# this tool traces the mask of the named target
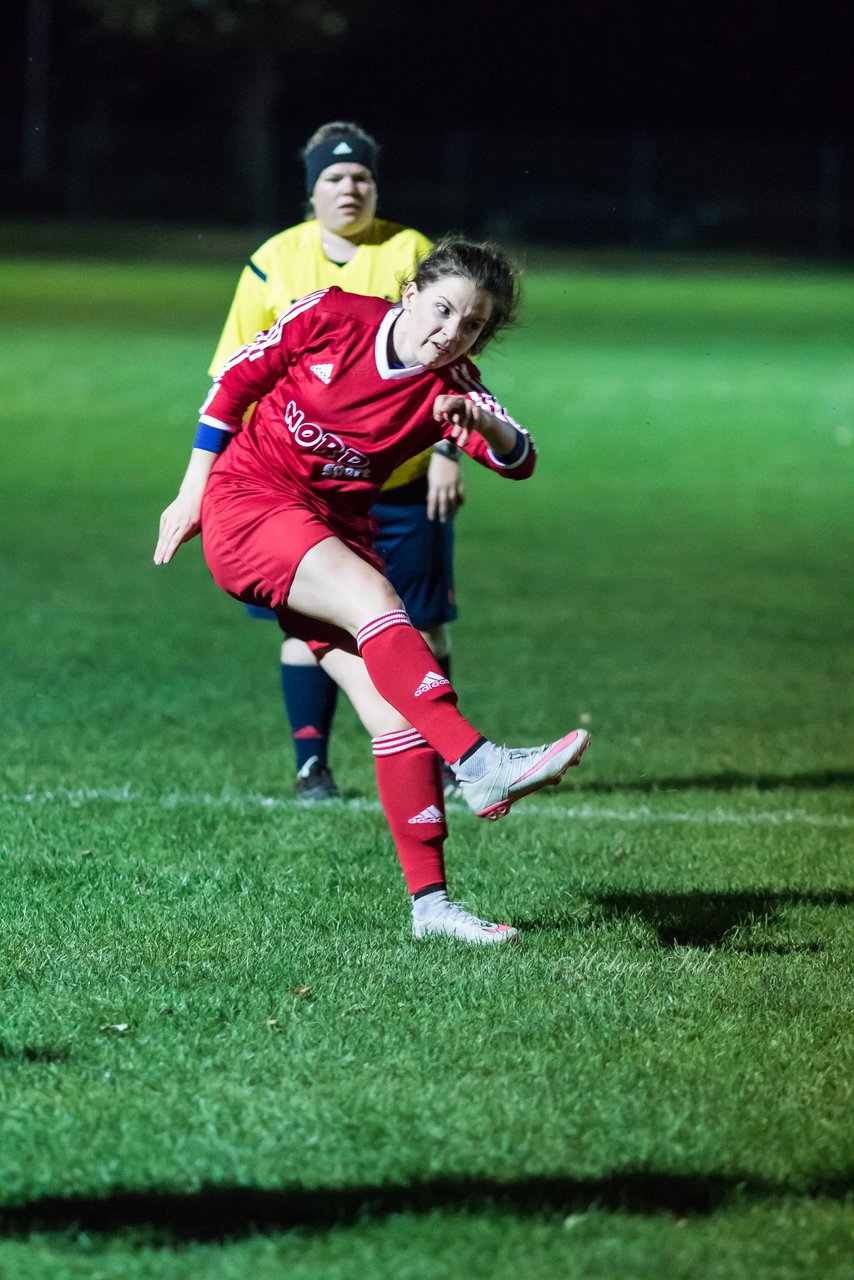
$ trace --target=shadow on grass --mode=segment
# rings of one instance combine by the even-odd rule
[[[773,1184],[747,1177],[711,1173],[690,1175],[628,1171],[597,1179],[536,1177],[510,1182],[482,1179],[441,1179],[408,1185],[273,1190],[248,1187],[205,1187],[190,1193],[119,1190],[106,1197],[47,1197],[30,1203],[0,1208],[0,1235],[21,1237],[33,1232],[71,1232],[113,1234],[127,1230],[148,1232],[165,1242],[226,1240],[255,1233],[298,1229],[318,1231],[363,1221],[377,1221],[400,1213],[425,1214],[435,1211],[479,1213],[494,1211],[525,1217],[563,1216],[593,1208],[637,1214],[707,1215],[733,1202],[793,1195],[841,1200],[851,1193],[854,1183],[850,1171],[807,1185]]]
[[[744,954],[817,954],[825,949],[823,943],[815,941],[791,942],[744,937],[745,931],[774,924],[781,910],[789,906],[850,906],[854,901],[854,890],[778,891],[758,889],[750,891],[693,892],[680,893],[649,891],[616,892],[584,899],[589,915],[573,913],[564,917],[513,919],[519,927],[533,929],[576,928],[613,920],[638,919],[655,930],[662,947],[722,948]]]
[[[574,788],[578,793],[593,794],[617,794],[625,792],[656,793],[701,790],[727,792],[743,789],[755,789],[761,791],[772,791],[780,789],[811,790],[822,790],[854,784],[854,770],[830,770],[821,772],[786,775],[757,774],[751,775],[729,770],[715,775],[701,775],[678,778],[638,779],[618,782],[577,780]]]
[[[808,891],[775,891],[758,890],[746,892],[689,892],[685,893],[621,892],[601,896],[596,901],[606,919],[638,918],[655,929],[663,947],[687,946],[709,948],[725,945],[734,951],[768,953],[769,947],[778,954],[789,954],[795,951],[821,951],[820,943],[784,944],[739,938],[739,933],[754,927],[772,924],[783,907],[795,905],[852,905],[854,892],[846,890]]]
[[[28,1044],[20,1047],[14,1047],[0,1041],[0,1059],[7,1059],[32,1063],[54,1064],[67,1062],[70,1057],[70,1048],[66,1045],[57,1046],[47,1045]]]

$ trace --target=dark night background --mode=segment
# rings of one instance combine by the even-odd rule
[[[303,199],[296,150],[318,123],[331,118],[357,118],[384,143],[381,211],[435,233],[448,225],[534,242],[688,248],[764,248],[838,257],[854,252],[854,95],[851,87],[852,7],[841,3],[630,3],[626,0],[572,0],[558,8],[515,0],[433,7],[402,0],[389,7],[350,0],[19,0],[5,16],[0,102],[4,124],[0,168],[0,214],[10,217],[141,220],[272,229],[298,219]]]

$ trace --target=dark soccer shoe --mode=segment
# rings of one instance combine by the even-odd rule
[[[295,783],[295,792],[297,799],[306,804],[322,803],[340,798],[340,792],[329,768],[317,757],[313,755],[298,772]]]

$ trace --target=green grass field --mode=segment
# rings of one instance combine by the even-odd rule
[[[297,808],[278,688],[275,628],[251,621],[210,582],[195,542],[167,569],[150,563],[158,518],[183,473],[210,351],[235,278],[232,267],[20,260],[0,262],[0,391],[2,395],[3,819],[0,835],[0,1278],[304,1280],[641,1280],[853,1280],[852,928],[852,465],[854,461],[854,288],[846,275],[710,267],[609,271],[579,264],[530,276],[522,326],[484,359],[487,381],[536,436],[542,461],[531,483],[512,486],[469,467],[469,502],[459,521],[455,679],[466,715],[499,741],[539,742],[585,718],[594,743],[570,781],[493,826],[453,808],[449,859],[456,896],[522,929],[520,943],[494,952],[410,941],[405,893],[375,796],[370,749],[348,706],[340,707],[332,762],[348,798],[322,814]]]

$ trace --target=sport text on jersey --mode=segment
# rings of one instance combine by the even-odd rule
[[[285,408],[284,421],[296,443],[301,447],[331,460],[323,465],[322,478],[370,479],[370,464],[366,455],[344,444],[339,437],[325,430],[317,424],[306,420],[304,413],[291,399]]]

